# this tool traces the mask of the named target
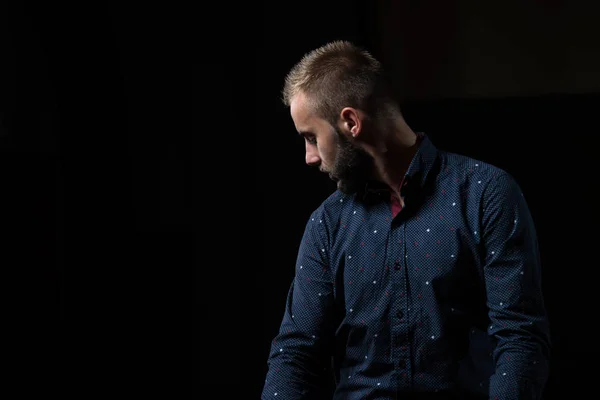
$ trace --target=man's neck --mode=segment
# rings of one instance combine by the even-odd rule
[[[417,150],[419,144],[418,137],[402,120],[391,133],[387,135],[387,141],[381,145],[374,155],[374,169],[373,174],[376,179],[386,184],[397,197],[400,197],[400,186],[411,162],[413,157]]]

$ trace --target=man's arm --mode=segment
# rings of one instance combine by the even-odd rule
[[[540,399],[547,380],[550,345],[549,323],[547,317],[541,287],[541,269],[536,232],[530,212],[519,186],[509,174],[503,172],[489,183],[483,195],[481,237],[483,264],[489,314],[491,322],[487,333],[497,339],[497,345],[493,353],[495,371],[490,380],[490,399],[514,400],[527,400]]]
[[[328,245],[322,220],[316,210],[308,220],[300,246],[296,264],[296,272],[288,293],[285,309],[279,332],[273,340],[268,359],[268,370],[261,399],[274,399],[297,400],[320,399],[324,391],[331,388],[332,375],[326,372],[330,367],[334,333],[333,318],[334,301],[332,276],[328,261]]]

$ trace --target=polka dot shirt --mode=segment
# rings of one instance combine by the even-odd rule
[[[460,155],[437,150],[427,135],[420,134],[420,143],[401,186],[401,198],[397,199],[381,184],[372,181],[361,192],[351,195],[335,191],[309,216],[299,248],[294,279],[290,286],[279,332],[272,341],[262,399],[318,399],[333,380],[335,388],[332,399],[394,399],[405,393],[461,393],[462,388],[457,378],[458,365],[467,355],[471,333],[476,329],[486,332],[493,345],[490,357],[493,368],[485,383],[485,396],[491,399],[539,399],[547,379],[550,342],[547,316],[541,290],[541,270],[535,228],[523,194],[513,177],[498,167]]]

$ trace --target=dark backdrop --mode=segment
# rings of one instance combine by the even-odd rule
[[[90,4],[7,1],[0,3],[0,229],[1,233],[0,260],[4,304],[1,313],[7,390],[24,398],[47,397],[66,398],[135,397],[189,398],[192,346],[189,336],[193,287],[191,278],[195,249],[192,200],[192,135],[190,120],[192,82],[189,62],[182,63],[181,34],[183,9],[173,15],[163,6],[107,2]]]

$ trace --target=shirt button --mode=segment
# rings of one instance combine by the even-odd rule
[[[398,318],[402,319],[404,315],[403,311],[402,310],[398,310],[396,314]]]
[[[402,359],[400,359],[399,362],[398,367],[401,369],[405,369],[406,367],[406,360]]]
[[[401,268],[400,262],[399,261],[395,261],[394,267],[396,270],[400,270]]]

